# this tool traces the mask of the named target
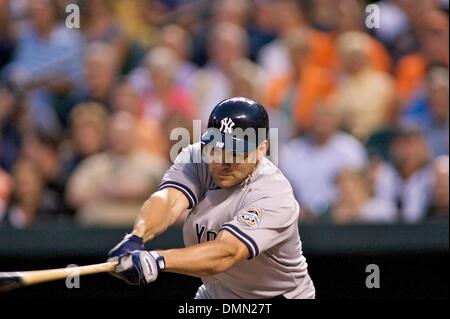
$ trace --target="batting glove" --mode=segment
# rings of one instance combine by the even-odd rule
[[[136,250],[144,250],[144,246],[142,238],[132,234],[126,234],[122,241],[109,251],[108,256],[108,261],[117,260],[118,257],[128,252]]]
[[[115,269],[115,275],[131,285],[145,285],[156,280],[160,271],[165,270],[165,262],[164,257],[160,256],[156,251],[135,250],[119,256],[119,262]]]

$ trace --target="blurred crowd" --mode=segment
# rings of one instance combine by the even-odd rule
[[[367,29],[366,1],[344,0],[0,0],[0,224],[24,229],[39,223],[69,219],[86,226],[128,226],[132,223],[143,201],[156,189],[165,170],[170,166],[169,149],[174,142],[169,137],[174,127],[192,128],[194,119],[201,119],[203,127],[214,105],[230,96],[244,96],[261,101],[269,111],[272,128],[278,128],[280,167],[290,181],[302,209],[301,218],[305,223],[413,223],[426,221],[449,222],[449,51],[448,0],[382,0],[375,3],[379,9],[379,27]],[[80,12],[80,29],[67,27],[65,7],[71,3],[79,4]]]

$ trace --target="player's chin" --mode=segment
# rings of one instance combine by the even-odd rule
[[[230,188],[236,185],[235,177],[234,179],[233,176],[229,175],[217,175],[215,176],[214,177],[214,181],[217,186],[221,188]]]

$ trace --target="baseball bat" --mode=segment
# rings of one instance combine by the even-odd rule
[[[74,267],[32,271],[14,272],[0,272],[0,292],[4,292],[21,287],[67,278],[67,277],[75,274],[79,276],[113,271],[118,261],[112,261],[103,263]]]

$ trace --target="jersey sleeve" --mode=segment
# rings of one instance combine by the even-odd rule
[[[182,150],[171,167],[167,170],[162,179],[159,189],[160,190],[171,187],[181,191],[186,197],[188,199],[189,205],[188,209],[192,209],[203,195],[205,191],[208,179],[208,174],[204,164],[202,164],[199,157],[200,153],[200,145],[194,144],[195,145],[190,145]]]
[[[299,206],[292,193],[292,188],[278,189],[274,194],[258,193],[257,189],[251,190],[249,193],[254,195],[245,202],[232,220],[223,224],[221,230],[226,230],[239,239],[248,249],[250,253],[249,259],[253,258],[265,251],[281,243],[291,236],[293,226],[297,227],[297,223],[299,214]]]

